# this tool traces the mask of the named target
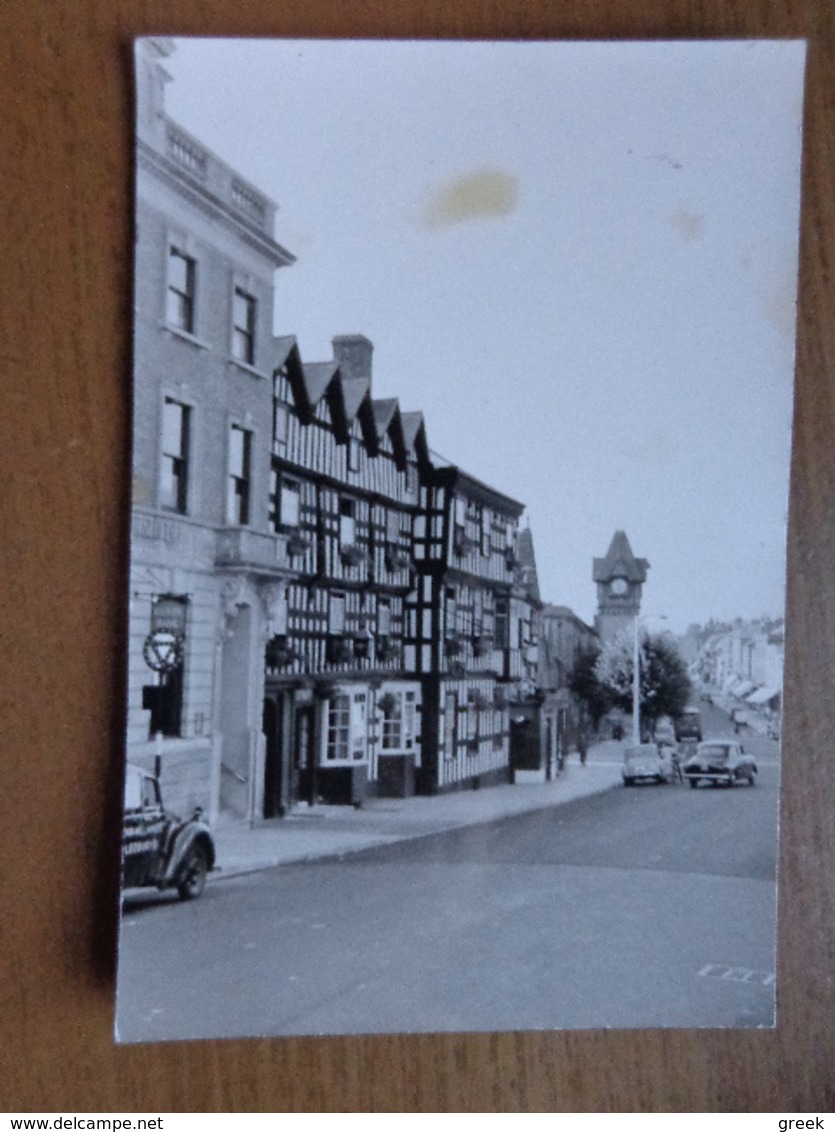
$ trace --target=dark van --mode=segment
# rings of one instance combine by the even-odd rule
[[[678,742],[689,739],[695,739],[701,743],[703,737],[700,713],[696,707],[686,707],[675,723],[675,737]]]

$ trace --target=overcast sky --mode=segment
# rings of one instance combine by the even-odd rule
[[[423,410],[431,448],[526,505],[534,537],[542,595],[592,621],[596,604],[591,558],[604,555],[615,529],[626,529],[634,552],[652,564],[642,606],[647,614],[665,614],[674,629],[711,617],[782,615],[793,371],[804,45],[798,42],[600,43],[502,43],[179,40],[168,67],[168,113],[280,204],[275,236],[298,260],[276,274],[276,333],[297,335],[304,361],[330,359],[332,336],[360,331],[374,342],[374,396],[398,396],[402,408]]]

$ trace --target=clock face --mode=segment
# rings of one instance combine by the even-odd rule
[[[628,586],[626,579],[621,577],[617,577],[612,580],[610,587],[611,593],[616,596],[622,596],[627,592]]]

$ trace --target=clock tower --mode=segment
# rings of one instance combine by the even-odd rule
[[[646,580],[649,564],[645,558],[635,558],[624,530],[617,531],[614,535],[605,558],[593,558],[593,580],[597,586],[598,610],[595,619],[595,625],[602,646],[626,631],[632,634],[635,618],[639,615],[643,585]]]

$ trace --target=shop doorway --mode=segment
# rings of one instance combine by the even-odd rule
[[[284,746],[284,738],[286,707],[284,695],[279,694],[274,697],[266,697],[264,701],[263,720],[263,730],[265,738],[264,785],[263,802],[263,816],[268,819],[283,816],[285,812],[283,801],[282,783],[285,759]]]
[[[315,753],[314,739],[315,735],[315,707],[311,704],[298,707],[296,711],[292,787],[293,801],[313,804]]]

